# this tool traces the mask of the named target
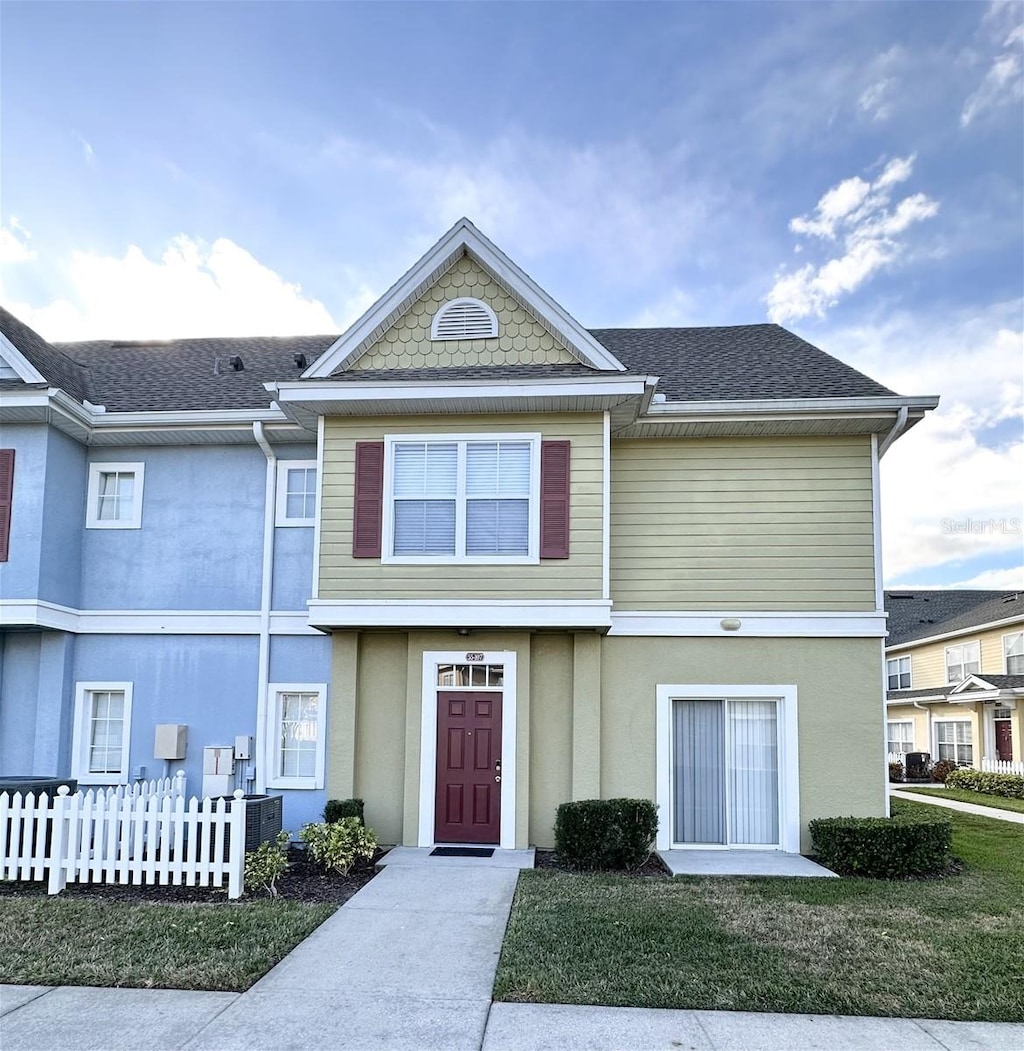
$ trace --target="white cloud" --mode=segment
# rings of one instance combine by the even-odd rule
[[[973,588],[993,590],[1011,590],[1015,589],[1024,590],[1024,568],[1015,568],[986,570],[969,579],[946,585],[951,588]]]
[[[896,79],[889,77],[885,77],[870,85],[860,94],[859,105],[862,111],[873,121],[880,122],[887,120],[892,114],[893,110],[891,96],[896,84]]]
[[[69,285],[65,294],[39,307],[25,302],[6,302],[7,308],[51,341],[99,338],[133,338],[162,339],[194,336],[287,335],[337,332],[340,328],[322,303],[303,294],[300,286],[287,281],[231,240],[222,237],[210,244],[181,234],[169,243],[158,259],[150,259],[137,246],[130,246],[122,258],[76,250],[64,267]],[[353,314],[367,297],[366,289],[359,289],[351,306]]]
[[[31,235],[22,225],[16,217],[11,217],[6,226],[0,226],[0,266],[4,266],[29,261],[35,258],[36,254],[28,245]]]
[[[994,53],[990,59],[990,64],[980,84],[964,103],[960,118],[960,125],[965,128],[975,122],[980,115],[1000,107],[1020,102],[1024,97],[1024,77],[1022,73],[1022,46],[1024,42],[1024,24],[1019,3],[991,3],[982,22],[982,32],[991,42]]]
[[[820,264],[808,263],[796,271],[779,273],[765,300],[770,320],[780,323],[810,316],[821,317],[844,296],[856,290],[877,272],[895,264],[905,247],[898,238],[912,226],[936,215],[939,209],[938,202],[921,193],[910,195],[891,207],[894,189],[912,175],[914,156],[892,159],[872,183],[858,176],[841,181],[822,196],[811,214],[794,218],[788,226],[795,234],[833,242],[842,239],[843,253]]]
[[[881,466],[885,574],[888,580],[926,579],[927,573],[945,566],[944,580],[950,568],[973,559],[1022,554],[1022,479],[1024,475],[1024,393],[1020,363],[1024,350],[1023,301],[993,304],[975,314],[913,316],[900,314],[880,323],[833,331],[825,342],[831,352],[902,394],[940,394],[941,405],[892,446]]]

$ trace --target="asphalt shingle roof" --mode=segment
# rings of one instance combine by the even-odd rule
[[[9,340],[52,385],[60,388],[77,400],[92,399],[90,392],[89,371],[83,364],[64,351],[47,342],[33,330],[0,305],[0,329]],[[4,386],[21,385],[16,381],[5,381]]]
[[[1024,616],[1024,594],[1012,591],[938,589],[919,591],[893,590],[885,593],[885,608],[889,615],[887,646],[893,646],[1009,618],[1018,615]]]

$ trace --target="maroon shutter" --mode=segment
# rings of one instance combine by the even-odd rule
[[[383,500],[384,442],[355,442],[355,478],[353,530],[353,558],[379,558],[381,554],[381,543]]]
[[[540,509],[540,558],[569,558],[570,441],[555,441],[543,441],[541,446]]]
[[[11,513],[13,497],[13,482],[15,451],[11,449],[0,449],[0,562],[8,562]]]

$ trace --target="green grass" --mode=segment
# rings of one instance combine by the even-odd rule
[[[155,904],[32,895],[0,897],[0,983],[25,984],[145,987],[239,991],[247,989],[292,948],[336,910],[336,905],[318,905],[271,899],[233,904]]]
[[[900,785],[897,790],[901,791],[985,806],[1024,814],[1024,799],[1007,798],[963,789],[934,789]]]
[[[522,873],[496,977],[495,996],[498,1000],[724,1010],[822,1013],[1024,1021],[1024,833],[1016,825],[952,811],[955,851],[964,864],[961,873],[934,881],[892,882],[858,879],[707,878],[641,879],[607,875],[577,875],[545,870]],[[894,811],[925,811],[925,805],[894,800]]]

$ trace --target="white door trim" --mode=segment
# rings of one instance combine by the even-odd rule
[[[476,663],[503,664],[502,715],[500,818],[499,846],[503,849],[514,849],[516,825],[516,774],[517,654],[513,651],[424,651],[422,676],[419,820],[417,846],[434,846],[438,702],[438,691],[445,688],[437,686],[437,665],[467,663],[468,652],[473,652]]]
[[[672,701],[679,699],[707,699],[711,700],[758,699],[778,701],[779,768],[779,808],[780,850],[795,853],[800,851],[799,763],[798,756],[797,687],[793,685],[659,684],[656,689],[656,799],[660,814],[656,845],[658,850],[679,849],[681,845],[673,843],[674,813],[672,785]]]

